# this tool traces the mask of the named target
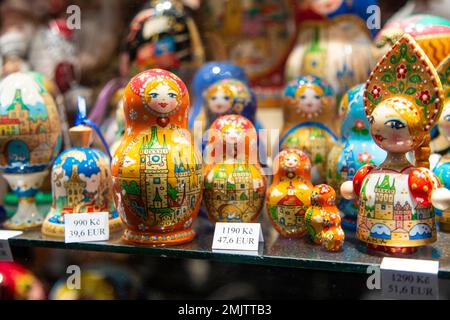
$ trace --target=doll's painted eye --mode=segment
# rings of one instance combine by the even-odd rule
[[[159,94],[157,93],[149,93],[149,96],[153,99],[157,97],[158,97]]]
[[[450,122],[450,114],[446,114],[448,115],[445,115],[445,120]]]
[[[229,96],[225,96],[224,99],[224,100],[229,101],[230,99],[230,97]]]
[[[393,129],[402,129],[406,127],[406,126],[403,122],[399,120],[393,119],[394,120],[389,120],[384,123],[386,125]]]
[[[368,118],[369,124],[373,124],[374,122],[375,121],[373,116],[371,116]]]
[[[301,100],[305,100],[306,98],[306,96],[305,95],[301,95],[300,98]]]
[[[168,93],[168,96],[171,98],[176,98],[177,96],[177,94],[173,93]]]
[[[320,96],[318,95],[316,95],[314,96],[316,100],[319,100],[320,98]]]

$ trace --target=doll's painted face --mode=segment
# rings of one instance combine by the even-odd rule
[[[298,155],[294,153],[289,153],[291,154],[286,155],[283,160],[282,165],[285,169],[290,170],[294,170],[299,167],[301,161]]]
[[[410,109],[410,103],[404,100],[402,101],[396,100],[398,101],[383,101],[375,108],[369,120],[371,133],[376,143],[383,149],[389,152],[396,153],[405,153],[411,151],[418,145],[418,128],[412,129],[411,125],[420,121],[419,116]],[[397,104],[394,109],[393,104]],[[411,134],[416,131],[417,134]],[[404,107],[404,111],[400,112]]]
[[[310,6],[313,11],[319,14],[323,15],[327,15],[334,12],[335,11],[340,7],[343,1],[344,0],[310,0]]]
[[[232,108],[233,100],[233,96],[231,90],[227,86],[221,85],[216,85],[208,89],[207,96],[207,103],[208,107],[213,113],[218,114],[223,114],[227,112]]]
[[[157,113],[162,114],[168,114],[174,111],[180,106],[181,102],[181,91],[176,82],[169,79],[156,79],[149,82],[144,91],[144,98],[146,103],[149,108]]]
[[[297,113],[305,114],[309,117],[317,116],[321,113],[322,109],[322,100],[323,94],[320,89],[316,86],[303,86],[298,88],[295,95],[297,104],[296,105],[296,109]]]
[[[450,141],[450,99],[448,99],[445,103],[443,111],[439,120],[439,129],[442,134]]]

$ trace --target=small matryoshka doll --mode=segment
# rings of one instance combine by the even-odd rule
[[[209,87],[207,89],[204,93],[204,104],[206,108],[206,128],[209,128],[216,119],[222,115],[233,114],[241,115],[247,118],[251,123],[255,124],[256,100],[249,86],[243,82],[237,79],[224,79],[218,81]]]
[[[205,160],[208,164],[205,170],[204,189],[204,205],[211,220],[221,222],[255,222],[258,218],[264,203],[266,188],[266,180],[258,161],[256,148],[257,144],[256,130],[250,121],[244,117],[237,115],[226,115],[217,119],[210,128],[207,150],[207,156]]]
[[[307,76],[301,76],[289,82],[284,91],[284,117],[285,123],[282,132],[282,136],[280,140],[281,149],[290,148],[297,148],[307,153],[312,163],[312,181],[315,183],[324,181],[326,177],[326,164],[328,154],[337,138],[334,132],[336,112],[335,107],[335,100],[332,89],[329,85],[319,78],[314,76],[309,75]]]
[[[298,149],[285,149],[279,153],[275,159],[274,166],[274,175],[272,183],[267,192],[267,207],[269,219],[274,227],[282,236],[289,237],[302,237],[306,232],[306,228],[304,220],[306,211],[310,205],[310,198],[313,187],[310,178],[311,163],[307,155]]]
[[[62,152],[55,161],[52,170],[51,177],[52,183],[53,203],[50,212],[43,224],[41,232],[45,235],[57,237],[64,237],[65,231],[65,216],[68,214],[105,212],[109,212],[109,229],[111,233],[121,229],[122,224],[114,205],[113,198],[111,172],[109,166],[109,160],[104,153],[90,146],[92,142],[92,128],[84,125],[79,125],[70,129],[69,131],[73,147]]]
[[[189,119],[189,128],[193,129],[195,121],[203,121],[202,125],[205,125],[205,108],[203,108],[204,99],[203,96],[206,90],[217,81],[225,79],[236,79],[248,84],[248,79],[245,73],[244,69],[228,61],[211,61],[204,64],[198,69],[193,78],[192,83],[192,91],[194,98],[193,104],[190,110]]]
[[[437,70],[441,80],[444,90],[444,107],[438,124],[441,135],[445,137],[450,143],[450,56],[448,56],[440,65]],[[447,150],[447,153],[440,157],[433,170],[443,186],[448,189],[450,188],[450,151]],[[438,209],[436,211],[440,228],[441,231],[450,232],[450,210],[448,209],[443,211]]]
[[[200,154],[193,146],[188,128],[189,95],[185,84],[176,75],[161,69],[151,69],[134,76],[124,90],[125,133],[113,157],[112,168],[114,195],[116,206],[126,226],[123,239],[128,242],[163,245],[174,245],[190,241],[196,236],[191,224],[199,212],[202,186],[202,166]]]
[[[441,187],[438,178],[428,169],[428,139],[429,131],[441,113],[444,95],[440,81],[430,61],[412,37],[405,33],[376,66],[367,82],[364,97],[365,111],[369,121],[371,134],[377,144],[387,152],[387,157],[380,166],[368,165],[359,168],[352,181],[345,182],[341,187],[341,193],[344,198],[351,199],[356,195],[359,200],[359,209],[357,223],[357,237],[368,244],[368,248],[388,253],[412,253],[418,247],[433,243],[436,239],[435,217],[433,207],[445,210],[450,206],[450,191]],[[411,164],[405,155],[415,150],[416,165]]]
[[[386,152],[375,143],[369,131],[369,123],[365,115],[363,97],[365,88],[365,84],[360,84],[349,90],[344,96],[341,101],[340,112],[344,113],[340,131],[341,135],[342,147],[338,154],[329,156],[327,180],[328,184],[336,188],[340,186],[343,182],[352,180],[358,169],[367,164],[374,165],[378,165],[386,158]],[[339,194],[337,204],[339,209],[345,216],[342,222],[343,226],[352,230],[356,230],[356,220],[358,212],[357,202],[344,199],[339,199]],[[332,157],[336,157],[336,163],[330,166],[330,161]],[[335,177],[334,181],[330,181],[329,177],[334,174]]]
[[[323,184],[315,187],[311,195],[311,207],[306,211],[305,221],[306,227],[311,238],[316,244],[320,244],[325,250],[335,252],[341,250],[343,246],[345,235],[341,227],[341,219],[337,208],[335,204],[336,196],[334,189],[327,185]]]

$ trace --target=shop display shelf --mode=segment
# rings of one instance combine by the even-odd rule
[[[279,237],[267,222],[263,219],[262,225],[265,240],[264,245],[260,245],[259,255],[228,254],[213,252],[211,248],[214,229],[213,224],[203,218],[198,218],[194,227],[198,235],[192,242],[182,245],[171,247],[161,247],[137,245],[124,243],[120,238],[122,233],[111,234],[109,241],[76,243],[65,244],[64,240],[48,238],[42,235],[39,229],[26,231],[21,235],[9,240],[14,254],[14,247],[42,247],[69,250],[82,250],[128,254],[142,254],[165,258],[205,259],[215,261],[272,266],[341,272],[360,273],[366,273],[369,266],[379,266],[382,260],[382,255],[367,254],[365,245],[356,239],[354,232],[346,231],[346,239],[343,250],[337,253],[326,252],[321,247],[311,243],[307,237],[300,239],[287,239]],[[437,242],[431,246],[420,248],[416,253],[403,258],[439,260],[439,277],[450,279],[450,234],[439,233]]]

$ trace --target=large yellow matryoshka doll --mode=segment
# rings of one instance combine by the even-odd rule
[[[115,203],[120,215],[126,226],[123,238],[126,242],[166,245],[174,245],[192,240],[196,234],[192,229],[192,222],[198,213],[201,201],[202,165],[199,152],[193,147],[189,131],[187,114],[189,106],[189,96],[186,86],[176,75],[161,69],[152,69],[143,72],[132,78],[124,93],[125,132],[112,160],[112,172]]]
[[[282,236],[289,237],[301,237],[306,233],[307,229],[305,223],[305,214],[310,206],[310,198],[313,190],[313,186],[310,180],[311,163],[307,155],[303,152],[297,149],[287,149],[281,151],[276,157],[274,163],[274,175],[272,183],[267,192],[267,208],[269,219],[274,227]]]
[[[376,66],[367,82],[364,97],[365,111],[369,121],[371,134],[377,144],[387,152],[387,157],[379,166],[367,165],[360,168],[352,180],[342,184],[341,189],[342,196],[348,200],[356,196],[359,200],[359,209],[357,221],[357,237],[368,244],[368,248],[388,253],[412,253],[418,247],[433,243],[436,239],[436,232],[434,207],[443,210],[450,206],[450,190],[441,187],[438,178],[428,169],[428,154],[429,150],[427,137],[432,126],[439,118],[444,97],[441,83],[432,63],[412,37],[405,33],[394,45]],[[416,165],[411,164],[405,155],[415,150]]]
[[[257,158],[257,136],[256,131],[249,119],[239,115],[226,115],[220,117],[211,125],[205,159],[206,165],[205,172],[203,201],[209,217],[212,221],[225,222],[256,222],[263,208],[266,189],[266,179]]]
[[[327,156],[337,139],[335,132],[337,125],[335,119],[337,116],[337,111],[335,107],[335,99],[331,86],[318,77],[310,75],[301,76],[289,82],[285,89],[283,105],[284,109],[284,125],[280,142],[280,149],[293,148],[299,149],[307,153],[310,158],[312,165],[312,182],[317,183],[325,181]]]

